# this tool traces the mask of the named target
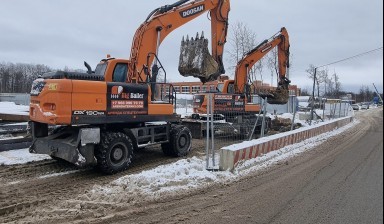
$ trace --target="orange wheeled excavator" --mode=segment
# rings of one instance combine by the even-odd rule
[[[79,166],[96,165],[105,173],[111,174],[125,170],[129,167],[135,149],[157,144],[161,144],[164,154],[172,156],[185,156],[191,149],[191,131],[180,123],[180,116],[174,113],[176,95],[172,85],[164,83],[158,83],[156,77],[159,70],[165,71],[158,57],[159,46],[166,36],[176,29],[201,15],[205,12],[209,12],[212,30],[212,57],[208,52],[207,46],[205,38],[196,38],[184,46],[185,50],[179,70],[183,76],[196,76],[204,82],[214,79],[224,72],[222,57],[227,34],[230,0],[183,0],[153,10],[137,30],[134,37],[129,60],[107,57],[98,64],[94,72],[85,61],[88,73],[62,72],[62,71],[47,73],[33,82],[31,93],[30,110],[30,124],[33,140],[30,150],[31,153],[46,154],[54,158],[63,159]],[[170,98],[166,100],[156,98],[155,90],[164,85],[168,85]],[[199,57],[198,64],[192,57]],[[207,60],[210,64],[217,63],[210,66],[206,66]]]
[[[226,80],[218,84],[217,92],[213,92],[213,111],[217,119],[224,119],[230,123],[247,122],[252,122],[256,119],[255,114],[261,111],[261,104],[253,102],[253,97],[257,96],[266,99],[269,104],[287,104],[289,97],[289,88],[290,80],[285,76],[289,67],[289,38],[287,30],[283,27],[280,31],[269,39],[265,40],[245,55],[238,63],[236,67],[234,80]],[[278,86],[276,90],[265,92],[260,91],[249,82],[249,71],[256,63],[275,47],[277,47],[278,53],[278,59],[279,81]],[[194,113],[192,116],[193,120],[204,120],[207,113],[207,105],[209,93],[200,93],[194,95]],[[257,124],[257,132],[262,127],[261,118],[259,124]],[[264,127],[268,130],[269,119]]]

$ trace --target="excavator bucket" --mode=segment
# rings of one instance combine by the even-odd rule
[[[178,69],[181,75],[187,77],[191,76],[199,78],[201,82],[205,83],[211,81],[216,80],[219,75],[220,75],[218,62],[217,63],[209,52],[208,47],[208,40],[204,38],[203,33],[200,38],[198,33],[195,39],[191,38],[191,39],[187,36],[186,40],[182,39],[181,45],[179,63]]]
[[[276,90],[263,92],[264,93],[259,93],[258,95],[264,99],[266,98],[268,103],[271,104],[280,104],[280,105],[288,103],[289,95],[289,85],[291,81],[286,78],[283,78],[281,82],[280,80],[278,87],[277,86]]]

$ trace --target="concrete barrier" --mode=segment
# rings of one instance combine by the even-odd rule
[[[258,157],[263,154],[283,148],[283,147],[304,141],[306,139],[337,129],[346,125],[353,121],[353,117],[347,117],[343,118],[337,119],[330,121],[324,122],[308,127],[302,128],[288,132],[278,134],[250,141],[246,141],[242,143],[236,144],[230,146],[224,147],[220,149],[220,159],[219,168],[221,171],[228,170],[232,171],[240,161],[252,159]]]

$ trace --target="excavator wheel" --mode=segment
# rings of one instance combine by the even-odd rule
[[[131,139],[125,134],[120,132],[106,132],[102,133],[100,143],[96,147],[95,152],[95,156],[97,160],[97,165],[101,171],[107,174],[114,174],[123,171],[127,169],[131,163],[132,158],[133,154],[133,147]]]
[[[189,129],[186,127],[182,125],[173,125],[171,130],[170,133],[171,138],[169,142],[161,145],[162,147],[163,153],[168,156],[178,157],[182,157],[187,155],[191,149],[192,145],[192,135]]]

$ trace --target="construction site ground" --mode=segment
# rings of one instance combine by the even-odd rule
[[[201,188],[153,201],[140,201],[140,195],[136,196],[136,204],[124,203],[98,203],[99,200],[90,198],[86,200],[80,197],[91,190],[94,185],[105,185],[120,177],[137,173],[177,161],[179,159],[166,157],[158,147],[147,148],[137,153],[130,168],[126,171],[112,176],[106,176],[92,169],[79,169],[64,162],[49,160],[10,166],[0,166],[0,223],[229,223],[383,223],[383,109],[379,108],[357,114],[358,119],[365,120],[343,133],[333,137],[314,149],[287,161],[273,165],[269,168],[245,177],[232,184],[218,184],[209,188]],[[188,157],[205,155],[205,140],[193,140],[193,152]],[[228,145],[226,141],[217,141],[217,147]]]

